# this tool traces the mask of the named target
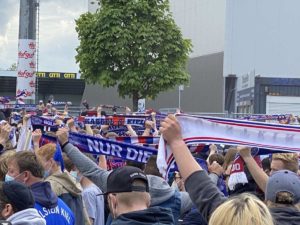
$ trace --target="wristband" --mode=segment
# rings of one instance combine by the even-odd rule
[[[62,145],[61,146],[62,149],[70,142],[68,141]]]

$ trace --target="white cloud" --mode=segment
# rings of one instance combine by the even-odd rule
[[[1,14],[0,21],[0,68],[7,69],[13,63],[17,62],[17,51],[18,35],[19,19],[18,21],[19,5],[18,0],[1,0],[0,7],[0,16]]]
[[[76,53],[75,49],[79,43],[75,29],[75,20],[83,13],[87,11],[87,0],[40,0],[40,33],[39,40],[40,44],[39,53],[39,70],[47,71],[78,72],[78,66],[75,62],[75,57]],[[17,56],[18,31],[19,23],[19,0],[0,0],[0,67],[4,68],[8,68],[12,63],[16,62]]]
[[[41,0],[40,7],[40,39],[39,70],[47,71],[70,72],[78,72],[78,66],[75,62],[75,57],[76,53],[75,49],[79,43],[75,29],[75,19],[87,10],[87,0],[45,0]]]

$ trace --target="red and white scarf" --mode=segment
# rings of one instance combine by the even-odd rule
[[[237,154],[233,162],[232,167],[230,172],[230,176],[228,182],[228,186],[230,190],[234,190],[236,184],[244,184],[248,183],[248,180],[244,170],[245,163],[242,157],[238,154]],[[251,153],[259,167],[262,167],[261,164],[260,156],[258,156],[258,149],[255,151],[252,149]]]

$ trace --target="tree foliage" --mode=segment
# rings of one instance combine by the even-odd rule
[[[183,38],[179,29],[175,23],[169,10],[169,0],[102,0],[100,3],[100,9],[95,14],[87,13],[83,14],[76,22],[76,29],[81,44],[78,46],[76,60],[79,64],[82,76],[88,83],[98,83],[105,87],[118,86],[118,92],[121,97],[129,96],[133,98],[134,109],[137,105],[138,98],[155,98],[159,92],[174,88],[177,84],[184,84],[188,82],[189,76],[186,70],[186,64],[191,47],[191,41]]]
[[[11,71],[16,71],[17,69],[17,65],[18,64],[14,63],[6,70]]]

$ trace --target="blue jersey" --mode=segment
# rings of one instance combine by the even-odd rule
[[[59,198],[58,199],[58,203],[56,207],[51,208],[47,208],[42,206],[38,203],[35,203],[35,206],[34,206],[38,211],[41,216],[46,220],[46,224],[49,225],[74,225],[75,223],[74,215],[70,208]]]

